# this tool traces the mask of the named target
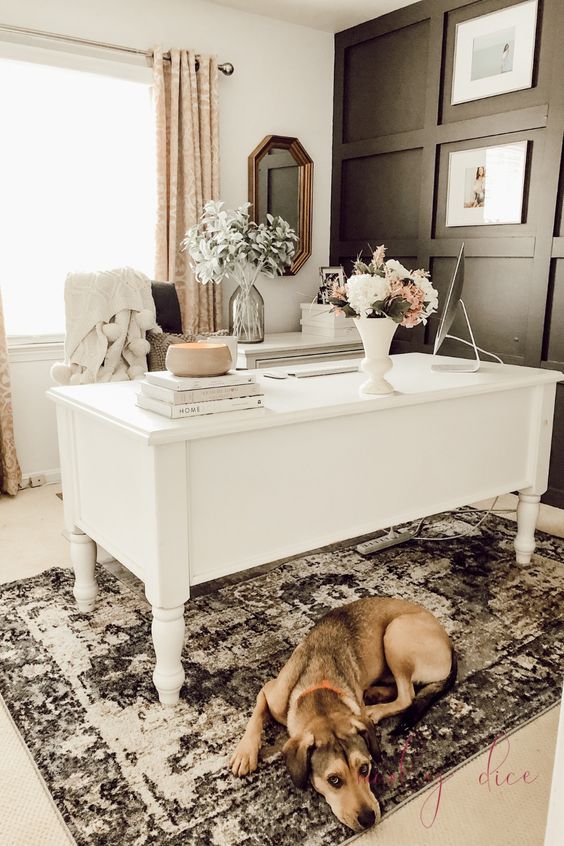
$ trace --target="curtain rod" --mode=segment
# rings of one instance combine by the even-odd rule
[[[11,33],[21,34],[44,38],[82,45],[107,49],[132,54],[145,56],[152,59],[154,54],[152,50],[147,51],[139,49],[123,46],[66,35],[48,32],[27,28],[0,24],[0,31]],[[226,76],[232,75],[234,71],[234,66],[230,63],[218,64],[218,69]],[[170,61],[170,52],[163,53],[163,58]],[[196,69],[198,69],[198,62],[196,62]]]

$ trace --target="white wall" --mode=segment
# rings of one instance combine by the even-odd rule
[[[62,345],[52,345],[55,349],[47,350],[42,344],[38,350],[19,350],[13,347],[9,352],[9,360],[12,390],[16,447],[22,471],[26,477],[33,474],[41,474],[46,476],[48,482],[56,480],[59,474],[59,458],[54,404],[46,399],[45,392],[52,384],[49,374],[51,365],[57,360],[61,360],[63,355]]]
[[[61,0],[0,0],[0,19],[2,23],[60,33],[144,49],[157,45],[193,48],[199,52],[216,54],[220,61],[231,61],[236,68],[233,77],[220,77],[220,122],[221,196],[230,208],[247,200],[247,156],[267,133],[297,136],[314,161],[313,254],[297,276],[263,281],[258,285],[265,299],[266,332],[290,331],[299,329],[299,302],[310,299],[317,288],[317,267],[328,263],[329,243],[333,62],[333,35],[196,0]],[[12,375],[17,445],[24,474],[40,472],[53,468],[53,408],[42,396],[49,383],[47,366],[29,361],[13,362]],[[32,438],[29,414],[45,423],[44,433],[37,424]],[[232,290],[228,283],[225,287],[226,304]]]

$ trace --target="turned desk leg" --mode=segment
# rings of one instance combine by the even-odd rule
[[[75,576],[73,592],[79,608],[80,612],[88,612],[93,610],[98,590],[95,575],[96,554],[97,548],[95,542],[88,536],[75,528],[69,533],[70,543],[70,554]]]
[[[175,705],[179,699],[179,693],[185,677],[181,659],[184,637],[184,604],[168,609],[152,606],[153,619],[152,626],[152,635],[156,658],[156,663],[153,675],[153,680],[159,695],[160,702],[166,705]]]
[[[535,548],[535,532],[540,506],[540,496],[532,494],[524,493],[520,492],[517,510],[517,534],[514,542],[514,546],[516,553],[516,561],[520,564],[528,564],[531,560],[532,554]]]

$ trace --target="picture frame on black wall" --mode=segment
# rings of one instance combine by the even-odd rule
[[[500,145],[456,151],[449,154],[446,223],[446,227],[522,223],[524,184],[528,144],[527,140]]]
[[[538,0],[527,0],[521,3],[460,23],[456,25],[451,104],[457,104],[531,87],[536,33],[537,9]]]

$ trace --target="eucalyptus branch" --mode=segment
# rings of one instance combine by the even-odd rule
[[[207,202],[199,223],[190,228],[181,244],[181,248],[189,253],[192,267],[198,280],[204,284],[211,282],[218,284],[228,275],[237,276],[240,272],[238,268],[252,266],[255,270],[254,280],[260,272],[272,278],[281,274],[290,263],[294,254],[298,237],[286,220],[267,214],[265,222],[258,224],[249,218],[249,202],[234,210],[224,210],[222,202]]]

